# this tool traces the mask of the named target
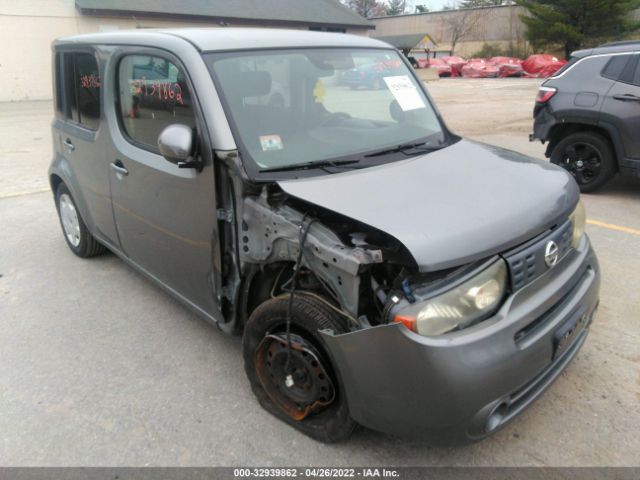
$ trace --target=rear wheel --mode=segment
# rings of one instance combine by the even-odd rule
[[[551,162],[564,168],[573,175],[582,192],[586,193],[594,191],[602,186],[615,175],[616,168],[614,152],[608,140],[599,134],[588,132],[581,132],[569,135],[558,143],[553,150],[551,157]]]
[[[97,241],[88,230],[72,196],[67,187],[61,183],[57,189],[56,194],[56,205],[61,225],[66,242],[72,252],[80,257],[86,258],[98,255],[102,253],[107,249]]]
[[[350,416],[339,375],[326,352],[318,331],[324,329],[330,329],[338,333],[346,332],[346,328],[340,316],[320,301],[305,296],[301,293],[294,297],[291,328],[291,347],[290,354],[286,337],[286,323],[289,299],[287,295],[265,301],[253,312],[246,325],[243,336],[243,354],[246,372],[253,391],[262,407],[280,419],[314,439],[328,443],[340,441],[349,437],[356,425]]]

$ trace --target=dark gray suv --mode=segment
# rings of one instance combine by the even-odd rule
[[[462,139],[449,131],[408,61],[391,46],[368,38],[337,34],[259,29],[196,29],[105,33],[61,39],[54,44],[55,116],[53,123],[53,160],[48,173],[66,242],[75,255],[87,258],[109,249],[223,331],[241,334],[246,375],[263,408],[311,437],[328,442],[346,438],[357,424],[400,435],[430,436],[441,441],[473,442],[495,432],[531,404],[562,372],[583,345],[598,304],[600,281],[598,262],[585,231],[585,216],[575,181],[562,168],[506,150]],[[352,89],[341,81],[345,73],[365,64],[383,71],[381,89]]]
[[[536,99],[534,132],[530,139],[549,143],[546,153],[552,163],[562,166],[574,176],[582,192],[591,192],[602,186],[617,172],[640,177],[640,42],[618,42],[592,49],[575,52],[566,66],[541,86]]]

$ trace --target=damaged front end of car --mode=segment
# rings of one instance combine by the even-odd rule
[[[415,311],[435,292],[455,286],[488,262],[479,262],[435,272],[421,272],[410,252],[394,237],[375,228],[287,194],[275,182],[247,188],[247,184],[236,184],[237,193],[230,204],[237,205],[237,232],[224,214],[220,221],[227,224],[232,246],[222,270],[228,274],[222,291],[227,293],[224,329],[239,329],[254,309],[265,300],[289,293],[297,256],[303,248],[298,287],[299,294],[318,296],[347,319],[352,330],[400,322],[414,331],[427,335],[439,329],[441,333],[466,327],[488,315],[502,299],[505,291],[506,269],[501,260],[490,259],[489,264],[495,264],[487,275],[479,276],[478,281],[463,283],[459,288],[466,288],[468,300],[464,298],[456,305],[428,303],[434,311]],[[308,225],[308,233],[302,246],[301,233]],[[451,318],[450,327],[436,326],[437,322],[446,323]]]
[[[417,271],[417,267],[409,252],[395,239],[389,235],[341,215],[292,197],[283,191],[274,183],[251,187],[241,182],[235,182],[226,182],[230,214],[220,213],[221,231],[226,233],[228,248],[222,247],[223,297],[224,321],[219,325],[226,330],[239,330],[253,310],[265,300],[288,293],[297,258],[301,248],[301,231],[307,224],[309,230],[304,243],[298,288],[301,293],[320,297],[347,318],[352,329],[356,330],[389,322],[390,292],[401,291],[409,276]],[[235,215],[237,228],[231,220]]]
[[[495,432],[537,398],[565,368],[584,342],[598,303],[600,276],[598,263],[584,230],[584,215],[580,204],[573,213],[563,211],[553,223],[527,242],[520,242],[503,251],[467,261],[458,266],[430,270],[422,267],[405,244],[390,234],[358,220],[290,194],[277,182],[254,184],[242,180],[241,171],[229,176],[218,191],[234,222],[221,215],[221,239],[228,239],[222,264],[225,297],[221,303],[226,321],[219,324],[224,330],[241,330],[255,310],[266,301],[295,295],[317,300],[344,319],[345,329],[318,328],[321,344],[309,344],[295,335],[289,341],[283,332],[266,332],[265,340],[256,346],[260,379],[281,371],[284,378],[269,394],[276,404],[289,393],[287,381],[294,385],[283,363],[270,362],[269,354],[292,359],[302,365],[310,358],[330,358],[307,369],[324,391],[343,391],[352,418],[359,423],[379,431],[452,443],[475,441]],[[310,402],[282,400],[280,410],[287,412],[285,420],[296,426],[328,408],[327,395],[318,395]],[[556,263],[545,265],[545,252],[551,242],[558,247]],[[327,371],[336,371],[333,382],[324,384]],[[226,161],[232,171],[238,165],[232,157]],[[568,338],[558,339],[558,332],[571,332]]]

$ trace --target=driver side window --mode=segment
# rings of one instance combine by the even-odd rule
[[[165,127],[172,124],[183,124],[193,128],[196,124],[191,97],[184,74],[175,64],[161,57],[145,55],[130,55],[122,58],[118,68],[119,112],[120,122],[125,134],[132,142],[141,147],[158,153],[157,141],[160,134]]]

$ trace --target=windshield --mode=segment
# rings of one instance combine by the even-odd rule
[[[378,150],[418,142],[425,148],[441,146],[445,138],[440,122],[423,91],[396,50],[330,49],[295,49],[207,54],[205,58],[219,89],[242,153],[245,166],[251,176],[266,170],[293,167],[347,158],[358,158],[363,167],[374,162],[364,155]],[[245,159],[248,155],[250,166]]]

